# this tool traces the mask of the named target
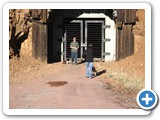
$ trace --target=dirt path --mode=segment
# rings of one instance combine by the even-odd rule
[[[61,70],[61,72],[57,72],[56,74],[50,74],[45,77],[46,78],[32,79],[25,81],[27,82],[20,83],[10,84],[10,105],[9,105],[11,109],[18,109],[25,108],[23,109],[36,108],[42,109],[59,108],[76,108],[74,109],[85,108],[92,109],[97,108],[116,109],[121,108],[123,109],[124,107],[117,103],[116,97],[115,99],[111,90],[107,90],[99,80],[102,79],[98,76],[92,79],[85,78],[85,65],[83,64],[76,65],[66,64]],[[67,84],[57,87],[53,86],[49,86],[51,85],[46,83],[50,82],[54,82],[52,81],[65,81],[68,83]]]

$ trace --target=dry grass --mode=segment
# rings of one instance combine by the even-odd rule
[[[144,89],[145,83],[145,82],[142,78],[137,75],[132,76],[132,77],[127,74],[127,73],[120,71],[113,71],[105,75],[105,76],[103,80],[104,84],[106,89],[111,89],[114,93],[114,97],[118,100],[119,104],[120,104],[125,107],[129,109],[137,109],[140,107],[137,104],[136,99],[137,95],[140,90]]]
[[[144,88],[145,82],[145,81],[141,79],[143,78],[138,77],[140,76],[135,75],[132,77],[131,77],[126,73],[118,71],[116,71],[111,73],[110,72],[109,77],[114,79],[116,83],[120,85],[121,86],[122,86],[126,89],[130,89],[135,91],[139,91]]]

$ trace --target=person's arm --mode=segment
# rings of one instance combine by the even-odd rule
[[[78,48],[70,46],[70,48],[78,50],[76,49]]]
[[[76,48],[72,46],[72,42],[70,45],[70,48],[74,49]]]
[[[83,59],[81,60],[86,60],[87,52],[87,50],[85,50],[82,55],[82,57]]]
[[[70,44],[70,48],[73,48],[75,47],[72,47]]]
[[[78,46],[74,48],[77,50],[78,50],[79,46],[78,42],[77,45]]]
[[[78,48],[72,46],[72,42],[70,45],[70,48],[77,50]]]

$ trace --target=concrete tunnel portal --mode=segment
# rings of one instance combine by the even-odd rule
[[[95,55],[95,59],[99,61],[112,61],[116,59],[115,57],[116,47],[116,28],[115,23],[113,19],[113,9],[99,9],[95,10],[89,9],[82,9],[78,10],[78,9],[74,10],[70,9],[58,9],[54,10],[50,10],[50,15],[48,19],[48,61],[51,62],[60,61],[64,61],[70,58],[71,55],[69,46],[72,41],[72,39],[75,35],[79,44],[80,45],[78,53],[78,58],[81,59],[84,51],[87,47],[88,43],[92,43],[94,47]]]

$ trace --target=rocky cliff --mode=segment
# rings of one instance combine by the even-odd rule
[[[29,20],[29,19],[31,16],[31,14],[29,10],[25,9],[10,9],[9,12],[9,38],[10,36],[9,45],[9,56],[10,58],[14,57],[18,57],[18,59],[21,55],[21,57],[26,56],[31,56],[32,44],[31,45],[32,37],[32,24]]]

